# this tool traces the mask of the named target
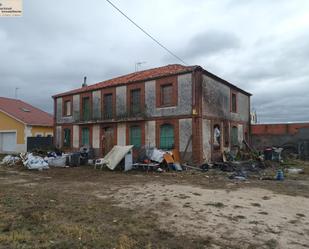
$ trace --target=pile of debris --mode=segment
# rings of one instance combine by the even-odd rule
[[[6,165],[11,167],[14,166],[23,166],[30,170],[40,170],[49,169],[49,166],[60,167],[66,167],[66,155],[58,155],[53,152],[49,153],[45,156],[36,154],[37,153],[22,153],[18,156],[12,155],[8,155],[3,158],[2,162],[0,162],[0,165]]]
[[[103,158],[97,159],[95,162],[95,168],[102,168],[106,167],[111,170],[119,169],[125,171],[134,170],[155,171],[160,172],[172,170],[179,171],[183,170],[180,163],[180,159],[179,152],[176,150],[166,151],[155,148],[145,147],[140,148],[137,152],[137,159],[133,161],[133,144],[128,146],[114,146],[112,150]]]

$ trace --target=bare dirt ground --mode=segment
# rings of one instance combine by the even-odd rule
[[[193,248],[309,248],[309,164],[302,162],[296,162],[305,169],[305,174],[297,175],[288,175],[284,181],[262,181],[257,179],[241,182],[228,179],[225,174],[216,172],[199,173],[193,172],[171,173],[152,173],[134,172],[126,173],[94,170],[90,167],[51,169],[43,172],[29,171],[19,167],[0,167],[0,248],[116,248],[122,249],[145,248]]]

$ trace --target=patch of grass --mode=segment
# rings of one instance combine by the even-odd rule
[[[274,249],[278,248],[278,243],[275,239],[271,239],[265,242],[265,246],[269,249]]]
[[[203,205],[210,206],[212,206],[218,208],[224,208],[225,206],[223,203],[219,202],[210,202],[212,203],[207,203]]]

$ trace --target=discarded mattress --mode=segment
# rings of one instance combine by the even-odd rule
[[[134,145],[131,145],[127,146],[114,146],[112,150],[102,159],[102,164],[107,166],[109,169],[114,170],[124,157],[132,150],[133,146]]]

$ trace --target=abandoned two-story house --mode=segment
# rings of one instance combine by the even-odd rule
[[[240,146],[243,140],[249,138],[250,132],[250,96],[252,95],[198,66],[184,66],[175,64],[137,72],[112,79],[88,86],[84,85],[80,88],[53,96],[54,100],[55,124],[55,146],[72,151],[77,150],[84,145],[90,146],[94,149],[96,156],[104,156],[115,145],[134,145],[137,149],[143,146],[155,147],[166,150],[177,149],[181,153],[186,151],[186,160],[190,159],[196,163],[215,160],[222,155],[222,150],[228,150],[235,146]]]

